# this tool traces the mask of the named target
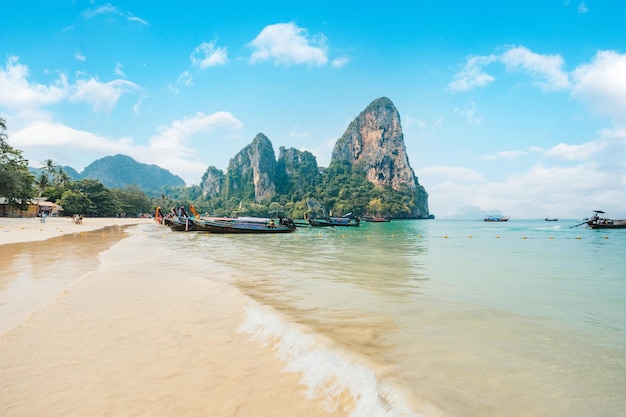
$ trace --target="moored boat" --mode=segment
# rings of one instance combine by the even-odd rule
[[[390,218],[381,216],[374,216],[370,217],[363,217],[362,220],[366,222],[390,222],[391,220]]]
[[[222,234],[259,234],[282,233],[290,233],[296,230],[295,224],[290,219],[284,218],[280,218],[276,220],[272,219],[251,218],[245,219],[241,218],[231,219],[213,219],[191,218],[190,220],[194,226],[194,230]]]
[[[360,218],[338,217],[323,217],[321,218],[307,218],[308,223],[313,227],[321,227],[344,226],[360,226]]]
[[[510,216],[492,215],[490,215],[484,218],[485,223],[486,222],[505,222],[509,220]]]
[[[594,210],[594,215],[589,219],[585,222],[589,228],[594,229],[626,229],[626,219],[610,219],[606,217],[606,212],[599,210]]]

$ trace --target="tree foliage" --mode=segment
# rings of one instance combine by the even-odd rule
[[[34,194],[33,183],[34,179],[28,168],[28,161],[23,156],[22,151],[14,148],[8,144],[8,138],[5,132],[6,128],[6,123],[4,118],[0,117],[0,197],[6,198],[9,206],[23,210],[27,208],[30,201]]]

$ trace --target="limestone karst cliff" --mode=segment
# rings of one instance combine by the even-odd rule
[[[402,185],[415,189],[418,183],[413,170],[410,165],[406,151],[399,113],[393,103],[385,96],[374,101],[351,122],[343,136],[337,141],[333,150],[331,161],[347,161],[352,165],[359,164],[365,171],[368,180],[376,185],[391,187],[395,190],[399,190]]]
[[[405,146],[399,112],[389,98],[383,97],[375,100],[351,122],[343,136],[337,140],[333,150],[331,164],[349,164],[351,172],[361,176],[361,181],[365,181],[388,195],[383,201],[403,201],[387,214],[398,217],[411,218],[428,218],[428,196],[425,190],[419,183],[410,165]],[[202,177],[202,196],[207,197],[222,197],[228,200],[239,199],[259,202],[267,202],[277,195],[287,196],[288,200],[295,201],[307,198],[317,198],[317,194],[325,194],[326,187],[341,188],[343,179],[331,178],[333,170],[320,169],[313,154],[293,148],[280,147],[277,161],[272,144],[263,133],[259,133],[252,142],[231,159],[226,173],[222,177],[213,166]],[[364,212],[368,210],[367,197],[382,201],[379,197],[368,197],[367,187],[361,187],[366,200],[361,199],[358,203]],[[344,202],[343,206],[350,205]]]
[[[227,171],[224,185],[226,197],[235,197],[245,199],[252,199],[258,202],[271,198],[276,192],[275,178],[276,172],[276,162],[275,155],[272,144],[264,134],[260,133],[254,139],[251,144],[247,146],[231,159]]]

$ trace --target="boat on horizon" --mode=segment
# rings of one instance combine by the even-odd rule
[[[509,220],[510,218],[510,216],[494,215],[489,215],[483,219],[486,222],[505,222]]]
[[[547,217],[546,216],[545,221],[558,221],[558,218],[553,218]]]
[[[382,216],[373,216],[371,217],[364,217],[360,220],[362,220],[366,222],[390,222],[391,220],[390,218]]]

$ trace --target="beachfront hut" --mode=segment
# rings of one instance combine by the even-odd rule
[[[0,217],[37,217],[45,214],[47,216],[57,216],[64,210],[61,206],[49,201],[44,198],[35,198],[30,201],[26,210],[17,209],[8,205],[8,201],[6,198],[0,197]]]

